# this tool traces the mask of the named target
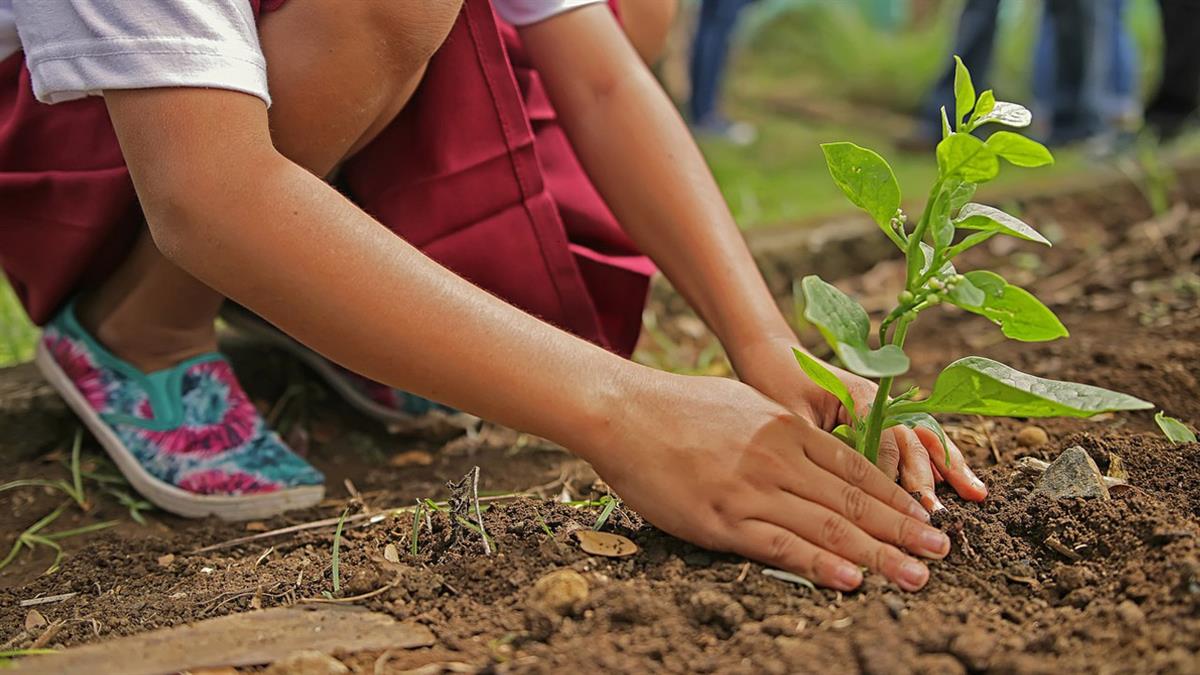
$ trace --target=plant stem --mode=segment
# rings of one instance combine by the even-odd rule
[[[859,449],[871,464],[876,464],[883,428],[884,416],[889,401],[890,393],[895,377],[885,377],[880,381],[876,396],[868,416],[866,426],[861,440],[863,444]],[[901,318],[897,323],[891,344],[902,349],[910,321]]]

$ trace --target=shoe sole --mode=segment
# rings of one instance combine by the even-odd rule
[[[315,371],[332,389],[356,410],[387,425],[394,431],[419,428],[422,424],[421,420],[412,415],[394,410],[373,400],[352,386],[332,363],[241,308],[227,305],[221,312],[221,318],[231,327],[241,333],[287,352]],[[426,415],[444,415],[451,424],[466,429],[478,422],[479,418],[462,412],[452,414],[441,411],[432,411]]]
[[[154,505],[170,513],[190,518],[201,518],[212,516],[229,521],[238,521],[267,518],[290,510],[310,507],[320,502],[324,496],[324,486],[311,486],[291,488],[269,493],[241,496],[218,496],[194,494],[158,479],[145,470],[112,429],[104,423],[40,340],[35,352],[35,363],[43,375],[93,434],[134,489]]]

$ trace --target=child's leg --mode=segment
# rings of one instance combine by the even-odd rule
[[[260,22],[261,42],[268,64],[273,105],[270,110],[272,138],[283,154],[318,175],[325,175],[381,131],[411,97],[431,56],[447,35],[458,13],[461,0],[362,0],[352,3],[328,3],[321,0],[291,0],[284,7],[263,17]],[[165,368],[215,347],[214,319],[224,298],[166,260],[144,233],[125,262],[106,282],[84,294],[79,306],[80,321],[118,356],[147,372]]]

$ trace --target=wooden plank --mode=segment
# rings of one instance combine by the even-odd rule
[[[121,673],[127,675],[150,675],[224,666],[246,666],[272,663],[296,651],[308,649],[326,652],[417,648],[434,645],[435,639],[431,631],[423,625],[397,621],[389,616],[350,606],[321,606],[314,609],[293,607],[275,608],[232,615],[68,649],[56,654],[21,659],[12,672],[31,675],[53,675],[73,673]]]

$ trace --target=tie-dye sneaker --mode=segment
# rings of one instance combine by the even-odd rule
[[[397,431],[415,431],[435,420],[444,421],[456,429],[466,430],[477,424],[478,418],[425,398],[363,377],[336,364],[308,349],[248,310],[232,303],[226,303],[220,315],[228,325],[247,337],[285,350],[310,367],[355,409],[387,425]]]
[[[72,302],[46,326],[37,348],[36,363],[43,374],[87,425],[134,488],[161,509],[187,517],[217,516],[229,520],[257,519],[318,503],[324,496],[323,475],[287,447],[275,432],[270,431],[238,382],[228,362],[216,352],[192,358],[168,369],[146,374],[106,350],[78,323]]]

